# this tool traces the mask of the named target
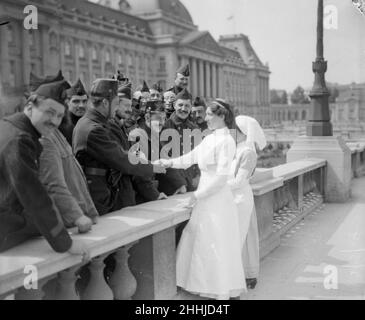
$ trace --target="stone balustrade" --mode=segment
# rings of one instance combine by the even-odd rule
[[[110,299],[122,300],[131,299],[172,299],[177,295],[175,260],[176,249],[175,236],[176,227],[190,218],[191,210],[186,207],[191,195],[187,194],[172,197],[166,200],[151,202],[121,210],[100,218],[98,224],[94,226],[92,232],[79,235],[75,229],[69,229],[73,238],[83,240],[90,249],[92,261],[87,264],[83,263],[80,256],[73,256],[68,253],[60,254],[53,251],[44,239],[40,238],[31,240],[12,249],[0,254],[0,299],[65,299],[69,300]],[[257,169],[251,180],[253,190],[258,221],[260,241],[260,256],[264,257],[280,244],[280,236],[295,224],[323,203],[326,174],[326,161],[319,159],[304,159],[269,169]],[[362,168],[364,164],[364,147],[356,147],[354,153],[356,161],[352,163],[355,168]],[[30,279],[36,280],[37,288],[25,289],[24,284]],[[114,259],[113,268],[105,268],[106,260]]]
[[[361,176],[363,171],[365,168],[365,144],[364,142],[360,143],[352,142],[348,142],[347,145],[351,151],[351,155],[352,173],[352,177],[355,178]]]
[[[254,178],[251,182],[255,199],[260,239],[260,256],[264,257],[280,244],[280,236],[306,215],[314,210],[323,202],[324,188],[324,182],[326,171],[326,161],[319,159],[305,159],[303,160],[289,163],[275,167],[271,169],[258,169]]]

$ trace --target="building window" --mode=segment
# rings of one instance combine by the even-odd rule
[[[81,72],[80,76],[80,80],[85,84],[86,84],[87,77],[86,72]]]
[[[162,81],[158,81],[160,82],[160,85],[164,91],[165,90],[167,89],[166,85],[166,81],[164,80],[160,80]]]
[[[106,63],[110,63],[111,61],[111,55],[110,50],[106,50],[105,57],[105,61]]]
[[[159,71],[164,72],[166,71],[166,58],[163,56],[162,55],[159,59]]]
[[[31,63],[31,72],[33,73],[37,73],[37,67],[35,63]]]
[[[133,67],[133,59],[131,55],[129,54],[128,53],[127,58],[128,66],[131,67]]]
[[[16,66],[15,61],[10,61],[10,68],[9,83],[11,87],[15,87],[16,81],[15,82],[16,76]]]
[[[97,48],[95,47],[93,47],[92,52],[92,58],[94,61],[98,60],[98,55]]]
[[[35,36],[34,32],[31,31],[33,30],[29,30],[29,44],[31,47],[35,46]]]
[[[80,59],[84,59],[85,57],[85,49],[83,45],[81,44],[79,47],[79,57]]]
[[[50,46],[54,48],[58,47],[57,46],[57,36],[56,34],[52,32],[49,37],[50,37]]]
[[[67,56],[71,56],[71,43],[68,41],[66,41],[65,44],[65,55]]]
[[[73,82],[73,72],[70,70],[66,72],[66,76],[69,82]]]
[[[14,34],[14,30],[12,26],[10,25],[9,24],[7,28],[8,32],[8,43],[13,44],[14,44],[14,38],[15,40]]]
[[[122,65],[123,63],[123,58],[121,53],[119,53],[118,56],[118,65]]]

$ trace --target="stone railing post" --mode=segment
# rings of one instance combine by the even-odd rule
[[[15,294],[14,298],[16,299],[14,300],[41,300],[44,298],[45,294],[43,288],[49,280],[49,278],[45,279],[39,280],[37,286],[39,287],[36,289],[27,289],[24,287],[19,288]]]
[[[63,271],[58,274],[55,292],[54,300],[80,300],[80,298],[76,291],[76,284],[77,278],[76,274],[77,270],[81,267],[78,266],[73,268],[71,268]]]
[[[276,236],[273,231],[274,212],[273,208],[274,206],[274,191],[270,191],[268,192],[254,197],[255,206],[257,214],[259,232],[260,244],[260,256],[261,258],[265,256],[280,244],[280,236]],[[275,192],[276,195],[280,193]],[[280,203],[280,199],[278,202]]]
[[[90,274],[90,280],[85,290],[81,295],[82,300],[113,300],[113,293],[112,291],[106,282],[104,278],[104,269],[105,265],[104,260],[109,254],[106,254],[95,258],[91,261],[89,266]]]
[[[134,276],[131,272],[128,265],[129,255],[129,250],[136,244],[134,243],[117,250],[115,255],[115,259],[116,263],[115,270],[112,275],[110,279],[109,284],[113,292],[115,300],[131,300],[131,298],[135,293],[137,288],[137,284],[136,280]]]
[[[130,251],[131,255],[130,260],[130,267],[137,280],[137,290],[133,297],[136,300],[160,300],[171,299],[177,294],[176,279],[176,255],[175,232],[175,227],[170,228],[140,240],[138,244],[133,247]]]

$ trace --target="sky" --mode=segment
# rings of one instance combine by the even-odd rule
[[[220,35],[226,34],[242,33],[248,36],[253,47],[263,63],[269,62],[270,72],[270,88],[275,89],[283,89],[291,91],[299,85],[309,89],[313,86],[314,75],[312,71],[312,66],[316,53],[316,36],[317,0],[192,0],[180,0],[189,11],[195,24],[199,26],[199,30],[208,30],[217,41]],[[365,82],[365,17],[354,6],[350,0],[325,0],[324,4],[328,11],[325,15],[326,24],[336,28],[325,28],[324,37],[324,56],[328,62],[327,81],[343,84],[354,82]],[[335,18],[337,12],[337,25],[331,18]],[[234,19],[227,19],[233,15]]]

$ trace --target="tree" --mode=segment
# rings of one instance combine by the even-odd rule
[[[298,86],[293,92],[291,98],[292,103],[295,104],[309,104],[310,102],[309,98],[305,95],[304,89],[300,86]]]
[[[329,102],[331,103],[335,103],[337,98],[339,95],[339,89],[338,91],[337,87],[332,87],[334,88],[329,88],[330,93]]]
[[[284,91],[281,98],[281,104],[285,104],[286,106],[288,103],[288,96],[286,91]]]
[[[270,90],[270,100],[271,104],[281,104],[281,99],[278,94],[276,90],[272,89],[274,90]]]

